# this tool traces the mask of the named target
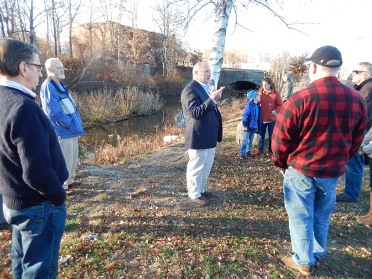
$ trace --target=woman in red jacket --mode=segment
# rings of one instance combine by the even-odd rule
[[[261,129],[259,135],[258,148],[254,154],[259,155],[263,153],[266,133],[267,129],[269,136],[268,151],[268,156],[270,157],[272,156],[271,143],[271,139],[276,120],[276,116],[280,109],[282,105],[282,101],[280,93],[276,89],[274,84],[271,78],[263,78],[262,85],[258,91],[261,100],[260,104],[261,108],[261,120],[260,118],[261,126],[260,124]]]

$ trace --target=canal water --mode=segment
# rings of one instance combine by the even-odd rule
[[[122,121],[106,124],[93,126],[85,130],[86,134],[79,139],[79,143],[88,151],[92,151],[95,147],[100,146],[103,142],[108,143],[115,144],[118,137],[122,139],[129,137],[136,136],[140,137],[154,133],[164,125],[171,126],[182,126],[183,124],[181,114],[182,116],[182,109],[179,95],[167,97],[165,100],[165,104],[159,112],[148,116],[134,116]]]

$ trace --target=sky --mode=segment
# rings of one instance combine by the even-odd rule
[[[293,55],[311,54],[317,48],[324,45],[333,45],[342,52],[345,68],[351,68],[359,62],[366,61],[372,61],[372,30],[370,22],[371,15],[370,6],[370,0],[284,0],[281,7],[277,5],[274,8],[277,13],[285,18],[286,22],[299,31],[291,30],[276,17],[268,12],[266,8],[250,6],[245,10],[238,11],[238,22],[249,30],[233,25],[236,19],[233,13],[230,18],[225,48],[242,50],[247,52],[250,59],[256,59],[266,53],[274,58],[285,52],[289,52]],[[211,40],[213,32],[213,19],[205,12],[200,12],[191,23],[189,30],[186,34],[180,34],[181,40],[192,50],[203,50],[211,47]],[[146,1],[139,1],[138,14],[138,28],[154,31],[154,24],[151,19],[151,8]]]

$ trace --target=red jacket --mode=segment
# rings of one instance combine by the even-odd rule
[[[261,99],[261,122],[269,122],[276,121],[276,115],[272,114],[271,111],[275,110],[276,113],[279,113],[283,103],[279,92],[273,90],[268,93],[260,90],[259,94]]]

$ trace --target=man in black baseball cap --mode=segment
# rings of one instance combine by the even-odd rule
[[[335,47],[328,45],[327,45],[317,49],[312,55],[311,57],[305,58],[306,65],[307,64],[312,63],[323,66],[327,67],[332,68],[340,67],[343,64],[341,52]]]
[[[341,176],[345,173],[347,161],[357,152],[364,137],[367,111],[365,101],[362,95],[355,90],[341,83],[338,79],[338,72],[342,62],[341,52],[333,46],[324,46],[317,49],[307,61],[309,65],[308,75],[311,82],[308,86],[289,97],[282,107],[277,116],[271,143],[273,155],[272,160],[284,176],[283,184],[284,202],[285,208],[288,215],[289,227],[293,254],[280,257],[285,266],[295,269],[303,275],[312,275],[315,267],[319,266],[327,251],[327,241],[331,215],[334,209],[336,198],[336,187]]]

